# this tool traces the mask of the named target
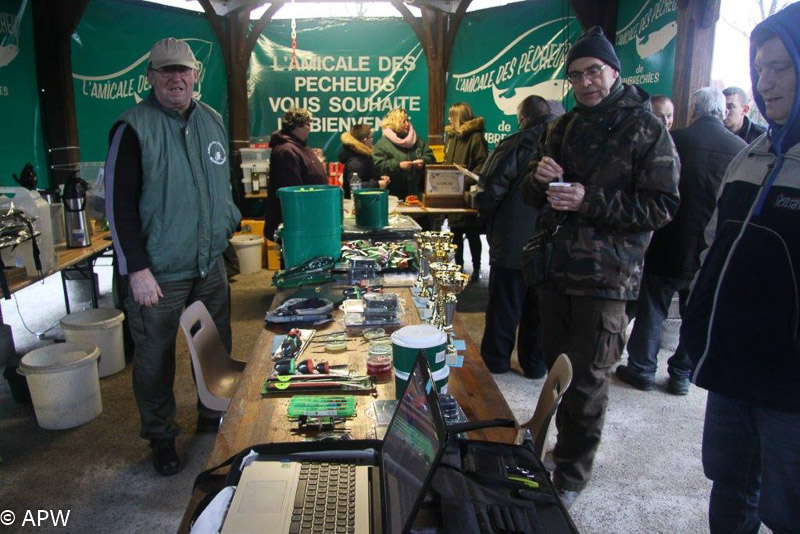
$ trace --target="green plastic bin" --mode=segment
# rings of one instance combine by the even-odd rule
[[[288,268],[299,264],[313,257],[324,255],[338,259],[341,252],[342,214],[342,191],[340,187],[323,185],[281,187],[277,192],[281,205],[283,220],[281,236],[285,267]]]
[[[388,190],[376,188],[368,188],[355,191],[353,194],[354,206],[356,214],[356,224],[360,227],[374,229],[380,229],[388,226]]]

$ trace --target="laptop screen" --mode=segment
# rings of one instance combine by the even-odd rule
[[[446,440],[445,428],[434,386],[426,361],[419,357],[417,363],[409,378],[409,383],[385,435],[382,451],[383,494],[386,508],[385,521],[386,533],[399,534],[409,527],[419,503],[424,496],[422,490],[432,473]]]

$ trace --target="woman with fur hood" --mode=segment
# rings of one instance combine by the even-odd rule
[[[390,111],[382,122],[383,136],[376,142],[373,153],[373,159],[378,172],[391,178],[389,185],[390,195],[397,196],[401,201],[410,195],[420,195],[423,187],[424,171],[425,164],[436,162],[432,152],[423,139],[418,138],[405,110],[399,108]]]
[[[484,119],[480,117],[474,117],[471,107],[466,103],[461,102],[449,107],[449,123],[445,128],[446,139],[445,152],[445,164],[452,164],[456,163],[476,173],[480,171],[488,156],[488,149],[484,134]],[[458,247],[456,254],[456,262],[463,267],[464,261],[464,236],[468,240],[472,257],[473,269],[471,280],[476,281],[480,276],[480,266],[482,247],[480,235],[481,231],[476,217],[469,218],[460,216],[450,218],[450,226],[454,236],[453,241]],[[475,184],[474,180],[465,176],[465,190]]]
[[[363,188],[386,188],[391,180],[389,176],[379,176],[372,158],[373,151],[372,136],[372,131],[369,125],[358,123],[349,131],[341,135],[342,146],[338,153],[338,161],[344,164],[343,177],[343,185],[345,198],[351,198],[350,185],[350,179],[354,172],[358,174]]]

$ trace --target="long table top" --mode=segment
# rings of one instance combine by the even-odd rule
[[[401,214],[412,216],[431,215],[465,215],[478,216],[478,210],[470,208],[445,208],[418,206],[404,206],[402,205],[397,207],[396,211]]]
[[[301,441],[308,435],[291,430],[297,425],[288,420],[287,411],[290,396],[263,397],[260,392],[261,386],[273,369],[270,354],[275,336],[281,333],[275,329],[263,329],[258,338],[234,397],[224,418],[213,449],[206,464],[207,469],[216,466],[248,446],[266,443]],[[480,357],[477,349],[470,339],[456,314],[454,327],[457,338],[465,340],[464,367],[451,369],[448,383],[449,391],[457,400],[469,420],[484,420],[502,417],[513,419],[513,414]],[[349,363],[355,374],[366,375],[366,356],[368,344],[361,344],[362,338],[348,338],[348,352],[336,354],[324,353],[321,344],[310,344],[300,357],[328,361],[332,364]],[[375,399],[395,399],[394,380],[378,385],[377,397],[355,392],[358,415],[347,423],[347,429],[353,439],[366,439],[371,431],[372,424],[365,412]],[[517,432],[511,428],[477,430],[468,434],[471,439],[512,442]],[[409,288],[389,288],[402,299],[405,312],[404,323],[408,325],[421,323]],[[195,490],[181,524],[179,532],[188,532],[192,512],[204,494]],[[317,330],[319,335],[343,329],[340,322],[334,321]],[[273,301],[273,308],[277,307],[289,294],[281,292]],[[340,317],[341,311],[337,310],[336,318]]]
[[[57,257],[57,263],[55,268],[52,272],[44,274],[46,276],[67,269],[101,254],[112,247],[111,234],[109,230],[92,234],[92,244],[86,247],[76,248],[68,248],[64,245],[57,246],[55,249]],[[27,276],[9,283],[9,291],[13,293],[31,285],[41,279]]]

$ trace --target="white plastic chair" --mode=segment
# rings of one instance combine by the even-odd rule
[[[202,301],[196,301],[184,310],[180,318],[180,324],[189,347],[199,398],[203,405],[211,410],[222,412],[226,411],[235,392],[246,363],[231,359],[224,347],[215,324]]]

